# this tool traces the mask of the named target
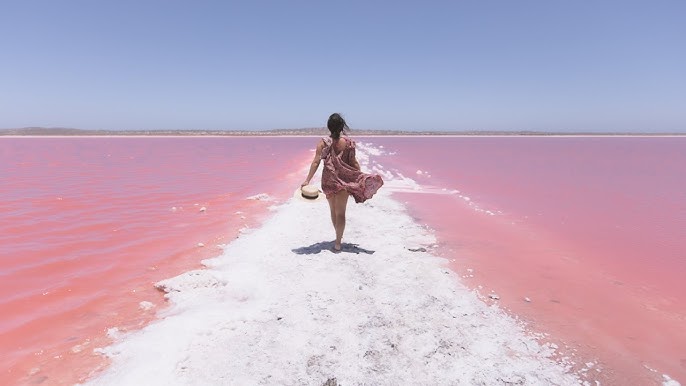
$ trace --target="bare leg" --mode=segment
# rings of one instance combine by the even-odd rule
[[[328,204],[329,202],[331,220],[334,228],[334,230],[336,230],[336,226],[335,207],[335,196],[331,196],[333,197],[327,198]]]
[[[336,250],[341,250],[341,242],[346,223],[346,211],[349,194],[347,191],[344,190],[339,192],[335,195],[333,199],[334,203],[334,214],[335,222],[334,224],[336,232],[336,238],[334,248]]]

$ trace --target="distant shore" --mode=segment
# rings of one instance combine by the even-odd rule
[[[13,129],[0,129],[0,136],[145,136],[315,136],[327,134],[326,128],[283,129],[263,130],[88,130],[68,128],[56,128],[28,127]],[[359,136],[686,136],[686,132],[682,133],[674,132],[557,132],[533,131],[490,131],[486,130],[462,131],[420,131],[398,130],[353,130],[352,134]]]

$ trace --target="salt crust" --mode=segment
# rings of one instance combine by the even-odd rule
[[[680,386],[680,384],[678,381],[671,379],[668,375],[664,374],[663,374],[663,386]]]
[[[275,208],[273,216],[260,228],[244,234],[227,246],[221,256],[205,261],[206,269],[191,271],[157,284],[172,305],[157,314],[161,318],[139,331],[126,334],[110,347],[95,350],[112,359],[111,366],[87,384],[98,385],[320,385],[333,376],[343,385],[587,385],[567,365],[554,361],[555,347],[540,343],[525,328],[498,308],[484,303],[477,294],[465,288],[445,266],[446,260],[431,254],[434,236],[412,220],[385,187],[366,204],[350,204],[342,254],[331,253],[333,231],[327,204],[291,200]],[[410,252],[421,247],[429,252]]]

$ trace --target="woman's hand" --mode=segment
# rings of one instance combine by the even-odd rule
[[[303,181],[305,182],[301,183],[301,188],[307,185],[309,185],[309,181]]]

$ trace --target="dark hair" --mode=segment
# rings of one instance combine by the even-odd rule
[[[348,125],[343,118],[339,113],[334,113],[330,115],[330,116],[327,122],[327,126],[330,132],[333,139],[336,139],[340,138],[341,133],[347,133],[349,129]]]

